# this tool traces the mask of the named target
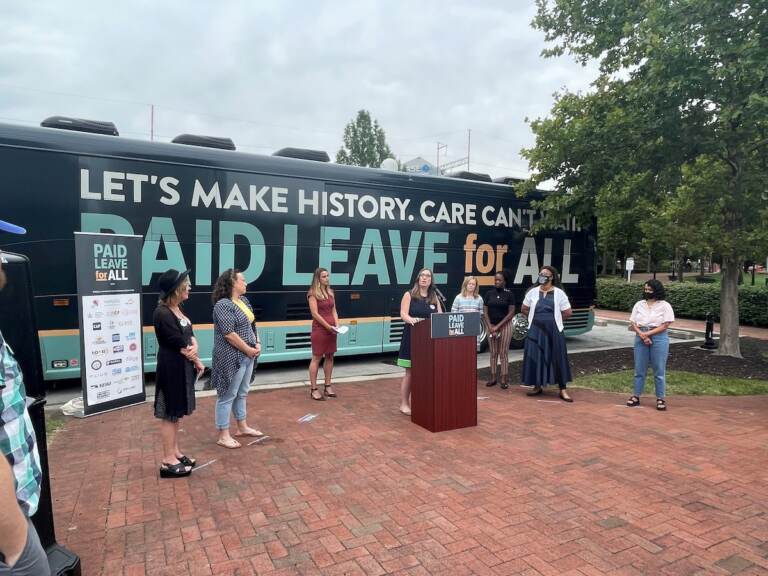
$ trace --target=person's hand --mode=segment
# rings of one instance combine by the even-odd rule
[[[180,349],[180,353],[187,359],[191,361],[193,360],[195,356],[191,352],[191,346],[187,346],[187,347]]]
[[[197,373],[198,377],[204,372],[205,368],[205,366],[198,360],[193,364],[195,365],[195,369]]]
[[[191,353],[192,357],[196,357],[198,356],[199,348],[197,343],[192,343],[194,344],[190,344],[187,348]]]
[[[257,342],[254,348],[253,348],[255,352],[253,357],[259,356],[261,352],[261,344]]]
[[[650,346],[652,343],[651,337],[643,335],[645,336],[642,337],[643,342],[646,346]]]

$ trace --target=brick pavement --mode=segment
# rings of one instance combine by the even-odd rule
[[[705,321],[679,318],[671,325],[673,328],[698,332],[704,334],[706,327]],[[739,328],[739,333],[741,337],[749,337],[764,340],[768,340],[768,328],[752,326],[742,325]],[[630,312],[601,309],[595,309],[595,316],[599,318],[624,322],[629,322]],[[719,336],[720,327],[718,323],[714,323],[714,337]]]
[[[602,575],[768,574],[768,397],[734,398],[671,397],[668,413],[657,413],[648,402],[634,409],[619,406],[626,396],[575,390],[575,404],[526,398],[522,389],[479,391],[479,427],[432,435],[397,412],[398,380],[383,381],[338,385],[339,399],[322,403],[309,401],[307,389],[286,389],[250,395],[252,420],[275,439],[231,452],[213,445],[213,398],[201,399],[196,413],[185,421],[181,445],[201,463],[217,459],[185,480],[159,480],[157,470],[160,443],[150,406],[138,406],[82,420],[70,420],[53,441],[50,452],[58,540],[81,556],[85,575],[350,574],[585,576]],[[320,415],[304,425],[296,420],[309,412]]]

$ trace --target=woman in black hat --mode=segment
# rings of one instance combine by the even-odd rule
[[[181,272],[172,268],[160,276],[158,283],[160,298],[153,316],[155,332],[159,345],[156,374],[156,389],[154,409],[155,416],[161,419],[161,433],[163,445],[163,458],[159,473],[162,478],[188,476],[197,461],[184,455],[179,448],[177,437],[181,418],[191,414],[195,407],[194,384],[197,376],[202,373],[204,367],[198,356],[198,345],[193,333],[192,324],[181,310],[180,304],[188,299],[191,286],[188,276],[189,271]]]

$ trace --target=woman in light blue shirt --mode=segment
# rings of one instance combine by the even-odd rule
[[[477,279],[473,276],[467,276],[462,283],[461,292],[455,298],[452,305],[451,312],[477,312],[482,313],[483,309],[483,301],[478,292],[478,284]]]

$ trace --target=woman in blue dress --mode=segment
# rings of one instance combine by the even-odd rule
[[[559,388],[559,397],[565,402],[574,402],[566,390],[567,382],[572,380],[565,339],[563,332],[563,321],[572,315],[571,305],[565,292],[558,287],[559,279],[557,270],[550,266],[543,266],[539,272],[538,285],[526,294],[521,311],[528,316],[529,328],[524,348],[523,372],[522,379],[523,383],[533,387],[526,395],[533,396],[542,394],[545,386],[557,384]]]
[[[405,368],[405,374],[401,383],[401,396],[400,411],[407,415],[411,415],[411,348],[410,344],[411,338],[411,327],[419,321],[428,318],[433,313],[443,311],[441,303],[438,297],[434,284],[432,271],[428,269],[421,269],[419,273],[413,287],[402,296],[400,311],[402,319],[405,323],[397,362],[398,366]]]

